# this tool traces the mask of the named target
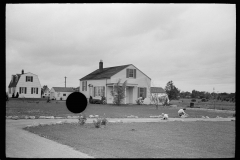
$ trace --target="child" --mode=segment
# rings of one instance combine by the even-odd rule
[[[163,120],[168,120],[168,114],[164,114],[163,116]]]

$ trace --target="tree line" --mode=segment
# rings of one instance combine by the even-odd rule
[[[195,98],[204,99],[202,98],[209,99],[215,99],[223,101],[234,101],[235,103],[235,93],[227,93],[225,92],[221,93],[217,93],[213,92],[211,93],[203,91],[192,90],[192,92],[187,92],[189,91],[183,92],[185,91],[180,91],[173,83],[172,81],[169,81],[166,86],[165,89],[166,93],[168,94],[169,100],[177,99],[182,98]]]

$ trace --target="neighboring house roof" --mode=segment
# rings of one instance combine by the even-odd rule
[[[151,87],[151,93],[166,93],[164,89],[160,87]]]
[[[52,87],[55,91],[56,92],[74,92],[73,88],[71,87]]]
[[[81,81],[84,80],[91,80],[104,79],[108,79],[114,75],[115,74],[127,67],[131,65],[131,64],[127,65],[117,66],[113,67],[103,68],[103,70],[101,71],[98,69],[91,73],[80,79]]]
[[[79,92],[79,87],[77,87],[75,88],[72,89],[76,92]]]

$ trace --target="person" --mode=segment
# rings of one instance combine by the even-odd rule
[[[178,115],[181,117],[187,117],[189,115],[185,113],[186,108],[182,108],[184,109],[180,109],[178,112]]]
[[[163,114],[163,120],[168,120],[168,114]]]

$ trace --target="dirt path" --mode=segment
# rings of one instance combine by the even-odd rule
[[[29,125],[33,125],[55,123],[61,121],[73,122],[77,122],[77,119],[31,119],[33,120],[27,119],[29,120],[6,120],[6,157],[17,158],[93,158],[93,157],[75,150],[69,146],[63,145],[48,139],[39,136],[29,132],[21,129]],[[180,121],[228,121],[235,120],[235,118],[204,118],[206,119],[200,118],[169,118],[169,120],[163,120],[160,118],[109,118],[108,121],[111,122],[121,122],[125,123],[138,122],[157,122]],[[93,119],[88,119],[86,123],[92,123]]]

